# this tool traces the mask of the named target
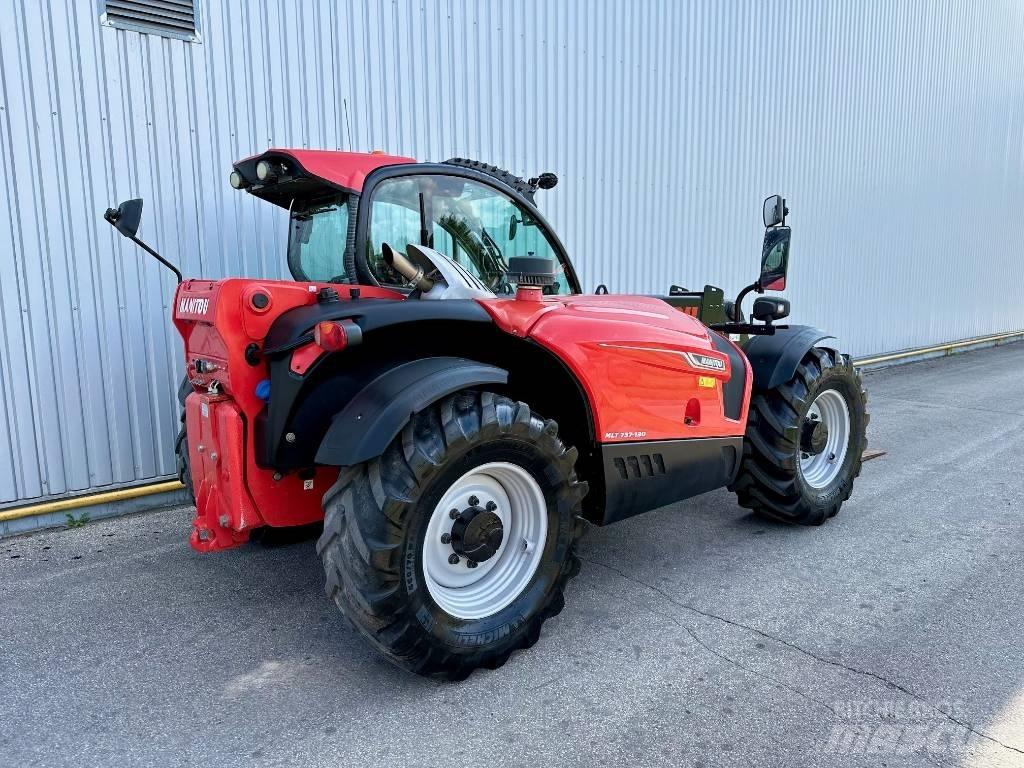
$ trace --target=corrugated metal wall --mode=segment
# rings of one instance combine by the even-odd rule
[[[660,291],[673,282],[696,288],[711,280],[733,292],[756,275],[761,198],[777,190],[789,197],[795,234],[790,289],[795,318],[839,332],[854,354],[878,352],[1024,327],[1021,208],[1024,203],[1024,5],[1018,2],[820,2],[472,2],[200,0],[201,44],[101,27],[95,0],[0,0],[0,145],[4,160],[0,238],[0,503],[172,474],[181,346],[168,320],[174,280],[100,221],[107,204],[140,194],[147,203],[141,234],[191,274],[283,276],[284,220],[279,212],[228,188],[230,161],[272,145],[366,150],[374,147],[434,160],[460,155],[489,160],[519,173],[558,172],[562,184],[539,201],[567,243],[588,289],[601,282],[621,291]]]

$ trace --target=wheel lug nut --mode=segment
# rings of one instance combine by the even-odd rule
[[[479,504],[479,500],[477,496],[476,497],[475,495],[470,497],[468,501],[470,506],[476,506]]]
[[[450,543],[451,539],[451,535],[448,533],[443,533],[441,536],[441,543],[446,544]]]
[[[476,568],[478,564],[476,561],[472,560],[468,560],[467,563],[467,567],[470,568]]]
[[[487,502],[486,506],[486,510],[492,512],[497,509],[497,504],[492,500]]]
[[[453,553],[449,556],[448,561],[450,564],[454,565],[458,564],[460,560],[459,556]]]
[[[460,513],[458,509],[452,509],[449,513],[449,517],[454,520],[454,519],[458,518]]]

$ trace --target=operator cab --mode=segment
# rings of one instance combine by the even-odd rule
[[[513,295],[516,286],[509,279],[509,259],[530,256],[551,260],[555,265],[555,278],[543,291],[548,295],[581,293],[580,285],[563,246],[534,204],[535,191],[554,187],[558,178],[547,172],[527,181],[485,164],[456,159],[440,163],[418,163],[410,158],[372,153],[350,153],[301,150],[272,150],[235,163],[230,184],[289,210],[288,266],[296,281],[374,285],[410,292],[411,288],[385,255],[385,244],[408,259],[410,245],[439,251],[497,295]]]

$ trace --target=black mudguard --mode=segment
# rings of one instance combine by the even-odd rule
[[[744,397],[746,392],[746,373],[747,361],[745,357],[728,338],[710,329],[709,335],[715,349],[724,354],[730,359],[731,371],[730,379],[723,386],[723,403],[725,415],[731,419],[740,419]]]
[[[507,384],[508,371],[494,366],[458,357],[432,357],[402,363],[385,370],[360,390],[334,418],[317,451],[316,460],[318,464],[333,466],[349,466],[358,464],[380,455],[414,415],[448,395],[465,388]]]
[[[838,351],[838,339],[816,328],[808,326],[789,326],[784,328],[777,328],[775,335],[760,335],[751,337],[743,348],[744,352],[752,367],[753,379],[754,390],[768,390],[773,389],[792,378],[803,356],[813,347],[818,346]]]

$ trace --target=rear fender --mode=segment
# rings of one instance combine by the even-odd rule
[[[390,443],[415,414],[427,408],[444,397],[462,389],[507,384],[508,372],[501,368],[467,359],[454,357],[431,357],[400,363],[380,373],[350,399],[343,409],[335,415],[317,451],[316,462],[321,465],[338,466],[355,465],[381,455]]]
[[[789,326],[785,328],[778,328],[774,335],[753,336],[742,349],[750,363],[753,374],[753,386],[755,390],[769,390],[775,388],[793,377],[801,360],[810,349],[817,346],[838,351],[838,339],[816,328],[808,326]]]

